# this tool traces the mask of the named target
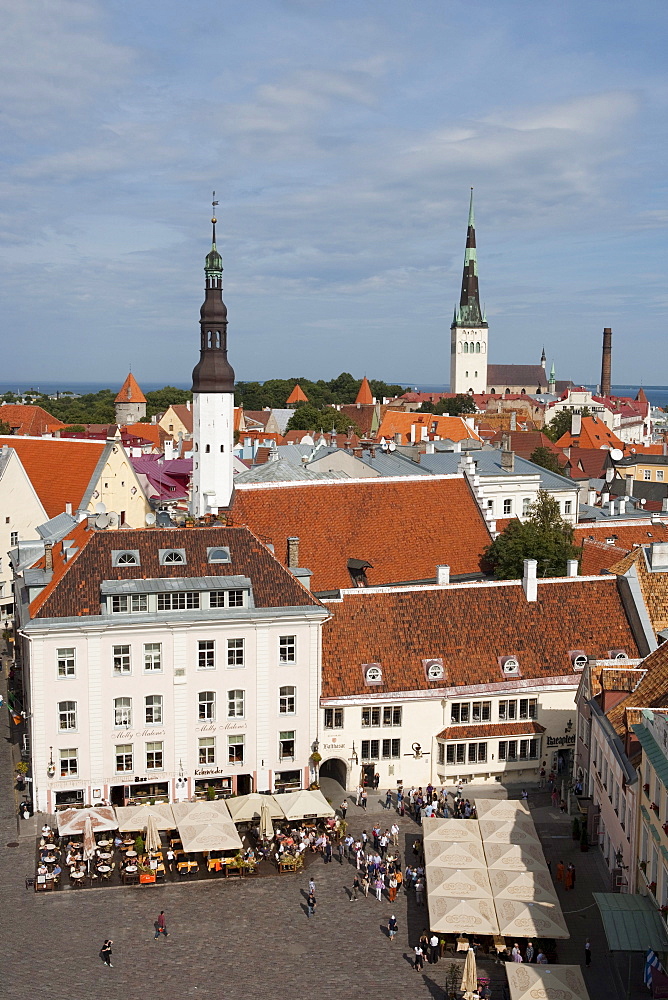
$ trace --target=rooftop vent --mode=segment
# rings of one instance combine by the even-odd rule
[[[498,661],[502,671],[505,676],[521,676],[519,662],[516,656],[505,656],[499,657]]]
[[[431,658],[429,659],[422,659],[422,664],[425,671],[425,675],[427,680],[432,682],[441,681],[445,678],[445,669],[442,658]]]
[[[569,655],[573,669],[579,671],[584,670],[584,669],[588,662],[588,657],[585,651],[581,650],[569,650]]]
[[[613,649],[608,651],[608,658],[616,660],[625,660],[628,658],[625,650],[619,649]]]
[[[368,663],[362,665],[366,685],[379,685],[383,683],[382,678],[382,666],[378,663]]]
[[[648,559],[650,567],[652,571],[664,571],[668,570],[668,543],[664,542],[653,542],[648,549]]]

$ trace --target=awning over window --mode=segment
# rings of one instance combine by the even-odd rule
[[[601,914],[608,944],[611,951],[630,951],[645,952],[650,948],[656,952],[664,952],[668,950],[668,935],[665,924],[656,906],[647,898],[638,894],[610,893],[594,893],[593,896]]]

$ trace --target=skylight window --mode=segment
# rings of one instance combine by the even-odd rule
[[[425,670],[426,677],[428,681],[438,681],[443,679],[445,675],[445,670],[442,658],[431,658],[429,659],[423,659],[422,663]]]
[[[207,550],[207,558],[209,563],[231,563],[230,551],[228,547],[209,547]]]
[[[520,676],[520,668],[518,659],[514,656],[504,656],[499,658],[499,664],[504,675],[509,676]]]

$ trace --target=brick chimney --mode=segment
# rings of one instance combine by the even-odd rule
[[[299,537],[291,536],[293,537],[288,537],[287,542],[288,548],[287,555],[288,563],[287,561],[288,568],[295,568],[299,567]]]
[[[612,346],[612,332],[611,328],[604,328],[603,333],[602,363],[601,374],[601,396],[606,397],[611,395],[611,368]]]
[[[46,542],[44,547],[45,561],[45,568],[46,572],[53,572],[53,561],[52,542]]]
[[[509,473],[514,473],[514,453],[511,448],[511,436],[508,434],[504,434],[502,438],[501,463],[502,470]]]

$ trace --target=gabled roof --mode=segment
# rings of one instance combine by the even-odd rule
[[[274,557],[247,528],[147,529],[102,531],[88,530],[83,523],[75,529],[79,551],[69,563],[62,560],[62,542],[53,548],[54,578],[47,588],[31,603],[31,617],[52,618],[100,615],[100,587],[104,581],[155,579],[206,577],[220,577],[222,586],[225,577],[248,576],[252,582],[255,607],[296,607],[320,604]],[[112,567],[112,550],[127,549],[139,552],[140,566]],[[160,565],[158,549],[185,549],[186,564]],[[231,563],[211,564],[207,558],[207,548],[219,546],[229,547]]]
[[[655,523],[648,518],[635,520],[631,523],[622,523],[612,520],[575,525],[574,530],[574,544],[582,546],[581,572],[587,575],[615,567],[628,554],[637,550],[639,546],[668,541],[668,521]]]
[[[583,416],[581,420],[581,429],[579,435],[574,435],[569,431],[563,434],[555,444],[559,449],[572,448],[588,449],[615,448],[624,450],[625,445],[617,435],[595,416]]]
[[[668,573],[659,571],[652,572],[648,566],[647,554],[649,545],[654,542],[668,542],[668,524],[653,525],[649,530],[651,537],[645,538],[644,544],[623,555],[620,560],[612,566],[612,572],[623,575],[634,564],[644,601],[654,631],[658,633],[668,628]]]
[[[146,398],[142,392],[133,374],[130,372],[127,377],[115,399],[115,403],[125,403],[129,402],[138,403],[146,403]]]
[[[162,448],[165,438],[169,437],[159,424],[147,423],[138,423],[134,424],[121,425],[120,429],[122,434],[126,433],[151,442],[158,448]]]
[[[308,398],[301,388],[298,382],[296,383],[292,391],[286,401],[286,407],[299,402],[308,402]]]
[[[316,592],[351,586],[348,559],[365,559],[373,566],[367,572],[368,581],[377,584],[435,578],[437,564],[450,564],[452,574],[479,573],[482,553],[492,540],[482,514],[464,477],[457,475],[395,480],[386,478],[237,486],[231,513],[234,524],[246,524],[264,541],[274,544],[276,556],[283,562],[287,557],[287,538],[300,537],[299,563],[313,572],[312,589]]]
[[[420,440],[421,428],[426,428],[427,437],[430,441],[436,437],[442,440],[449,440],[455,442],[468,439],[481,440],[476,431],[471,428],[462,417],[445,415],[438,416],[433,414],[406,412],[388,409],[385,413],[376,435],[376,440],[387,439],[394,439],[397,434],[401,435],[401,444],[411,444],[411,427],[417,426],[417,439]]]
[[[499,657],[516,656],[522,682],[572,675],[574,688],[579,681],[570,656],[572,649],[582,649],[593,659],[606,658],[611,648],[625,649],[630,657],[638,657],[638,648],[614,579],[562,578],[558,580],[538,580],[536,602],[527,601],[520,581],[487,582],[381,592],[373,590],[346,591],[341,601],[324,601],[334,617],[323,626],[323,697],[332,698],[376,693],[384,697],[392,692],[454,689],[460,685],[512,685],[513,679],[502,673]],[[442,659],[447,676],[436,682],[427,680],[423,659]],[[365,683],[363,664],[380,663],[383,684],[370,686]]]
[[[602,479],[609,464],[609,451],[605,449],[599,449],[580,447],[571,447],[567,456],[560,453],[564,461],[562,463],[572,479]]]
[[[373,405],[374,401],[373,396],[369,382],[366,376],[364,376],[354,404],[367,405]]]
[[[0,421],[7,423],[13,435],[30,436],[41,436],[66,426],[63,422],[53,416],[40,406],[19,404],[5,404],[0,405]]]
[[[664,643],[643,660],[642,667],[644,674],[631,693],[623,699],[606,713],[609,721],[618,733],[622,733],[633,724],[642,721],[632,709],[653,708],[662,708],[668,705],[668,643]]]
[[[345,404],[340,407],[340,412],[346,416],[351,424],[354,424],[359,430],[363,438],[370,438],[374,430],[374,419],[376,415],[376,407],[373,405],[359,404]]]
[[[172,404],[171,408],[176,415],[185,427],[187,433],[192,434],[193,430],[193,413],[192,404],[189,408],[186,404]]]
[[[71,503],[73,512],[77,510],[81,505],[87,490],[92,484],[99,465],[103,460],[107,446],[107,441],[90,440],[39,438],[8,436],[0,436],[0,446],[7,445],[16,451],[48,516],[52,518],[66,510],[66,503]]]
[[[540,386],[547,387],[548,383],[548,375],[541,365],[492,364],[488,364],[487,371],[487,385],[502,392],[504,386],[520,386],[530,393]]]
[[[510,449],[517,455],[528,460],[537,448],[543,447],[553,452],[557,451],[553,443],[546,435],[539,431],[506,430],[508,431],[497,431],[491,439],[492,443],[498,446],[502,443],[504,436],[510,436]],[[498,415],[509,418],[510,413]]]

